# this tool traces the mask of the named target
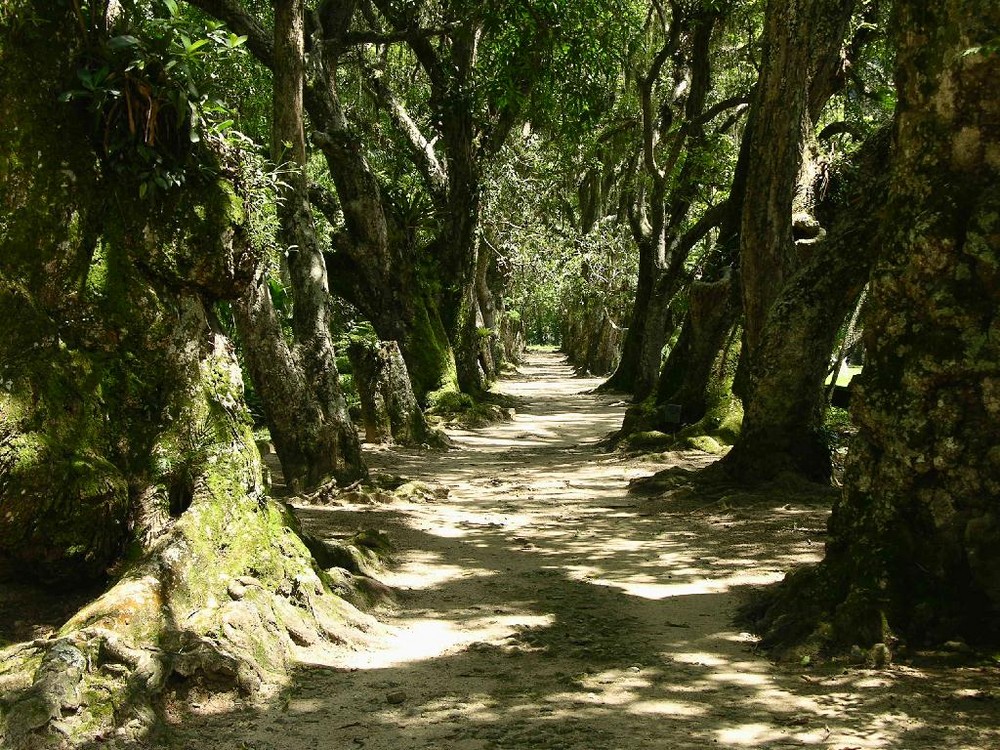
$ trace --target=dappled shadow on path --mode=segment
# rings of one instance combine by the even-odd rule
[[[643,499],[626,494],[628,480],[662,467],[600,453],[595,442],[619,425],[624,406],[612,398],[585,394],[597,381],[571,378],[567,367],[551,356],[536,361],[504,389],[526,403],[512,423],[477,431],[452,432],[460,448],[451,452],[383,451],[371,456],[376,470],[445,485],[450,494],[418,502],[297,509],[304,524],[317,535],[337,538],[359,527],[384,529],[396,543],[396,561],[382,579],[396,590],[397,606],[365,650],[303,647],[293,683],[282,699],[264,708],[173,705],[173,734],[158,741],[165,747],[285,749],[314,748],[564,748],[568,750],[615,748],[927,747],[947,742],[952,749],[1000,746],[996,702],[967,691],[970,675],[834,668],[776,667],[755,653],[753,639],[730,624],[744,587],[778,580],[794,564],[819,559],[825,509],[780,496],[753,511],[653,512]],[[690,467],[711,460],[700,454],[678,454],[674,459]]]

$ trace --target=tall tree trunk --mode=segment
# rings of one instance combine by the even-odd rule
[[[304,13],[302,0],[280,0],[275,7],[272,155],[276,163],[289,163],[292,168],[286,178],[279,205],[279,240],[287,249],[288,264],[294,301],[292,323],[297,363],[302,369],[308,392],[319,407],[318,411],[306,405],[298,410],[299,415],[314,415],[320,419],[306,428],[299,426],[294,434],[316,440],[315,446],[295,446],[294,453],[313,457],[321,462],[307,472],[306,479],[330,474],[343,482],[350,482],[366,474],[358,439],[350,420],[339,382],[329,322],[330,297],[325,262],[318,241],[309,203],[303,114],[304,60]],[[268,412],[276,413],[283,407],[275,405]]]
[[[280,321],[274,309],[267,283],[261,275],[233,305],[234,315],[250,377],[263,404],[266,419],[288,487],[296,492],[314,486],[335,473],[339,448],[334,434],[324,428],[324,416],[292,348],[287,341]]]
[[[760,624],[771,643],[784,644],[810,638],[840,646],[886,642],[897,636],[916,643],[961,637],[1000,638],[1000,473],[995,436],[1000,414],[1000,286],[996,269],[1000,264],[1000,99],[997,95],[1000,61],[993,46],[1000,26],[1000,6],[989,0],[954,0],[932,5],[916,0],[899,0],[893,21],[899,46],[896,80],[898,100],[883,252],[872,274],[864,335],[868,356],[851,411],[860,429],[849,456],[843,496],[834,507],[824,562],[816,569],[790,577],[765,600]]]
[[[880,246],[887,181],[884,166],[889,157],[889,134],[886,129],[875,134],[849,163],[831,177],[827,199],[816,208],[828,231],[826,237],[811,247],[810,254],[780,292],[772,306],[760,340],[755,363],[753,396],[746,405],[741,433],[729,454],[719,464],[743,480],[767,480],[786,470],[819,482],[829,482],[831,469],[829,444],[819,428],[826,403],[822,387],[837,333],[863,288]]]
[[[475,110],[472,78],[480,29],[471,24],[457,30],[452,37],[451,62],[455,72],[445,85],[434,92],[434,104],[441,114],[443,145],[447,160],[447,195],[441,233],[437,241],[442,251],[440,272],[444,287],[442,314],[454,351],[459,390],[474,395],[481,393],[486,386],[480,362],[481,338],[478,331],[479,305],[476,285],[480,237],[481,205],[481,167],[474,116]]]
[[[689,311],[682,324],[677,343],[670,352],[657,386],[656,405],[661,410],[669,404],[679,406],[679,424],[694,424],[703,418],[707,411],[713,364],[722,350],[739,317],[738,284],[730,275],[713,282],[693,282],[689,289]],[[662,423],[657,427],[676,429],[676,425]]]
[[[775,455],[774,466],[798,467],[809,476],[822,479],[828,465],[820,445],[821,410],[798,403],[794,415],[772,408],[773,404],[753,405],[758,378],[766,374],[773,375],[781,369],[780,362],[761,362],[759,354],[767,335],[772,357],[779,348],[782,335],[808,330],[812,323],[796,322],[800,304],[811,305],[808,296],[788,304],[774,330],[764,332],[773,306],[784,288],[803,263],[804,255],[793,234],[793,210],[814,210],[813,121],[836,86],[829,80],[835,69],[830,62],[839,52],[853,8],[853,0],[771,0],[767,5],[763,61],[751,122],[747,177],[739,239],[744,321],[743,346],[733,390],[741,397],[755,444],[753,450]],[[813,387],[814,369],[785,370],[786,385],[794,394],[805,394]],[[825,310],[802,309],[802,316],[823,315]],[[739,467],[740,450],[724,466]],[[785,438],[785,429],[794,427],[795,435]],[[819,398],[800,396],[811,404]],[[824,273],[823,269],[814,266],[813,273]],[[809,339],[810,351],[817,340]],[[806,287],[811,283],[799,278]]]
[[[646,314],[651,301],[656,280],[653,242],[648,239],[637,240],[639,255],[639,263],[637,284],[630,322],[623,341],[621,357],[615,370],[606,382],[602,384],[601,389],[624,391],[631,394],[635,392],[635,385],[641,371],[641,362],[644,345]]]
[[[0,13],[0,89],[13,95],[0,98],[0,208],[0,309],[6,328],[0,339],[0,549],[22,574],[62,583],[121,575],[106,592],[71,618],[54,638],[20,644],[4,654],[5,687],[0,715],[0,746],[21,748],[92,747],[115,735],[123,744],[145,744],[158,716],[152,704],[174,676],[213,689],[237,689],[252,697],[276,688],[292,673],[294,639],[346,638],[344,623],[359,615],[325,588],[309,552],[293,531],[286,509],[265,498],[260,463],[242,393],[242,375],[230,344],[214,323],[213,300],[234,300],[244,289],[256,260],[245,242],[248,228],[235,185],[213,176],[234,170],[203,141],[189,152],[194,163],[183,184],[138,198],[144,181],[125,116],[116,121],[110,108],[98,124],[82,107],[53,104],[82,66],[93,64],[95,50],[107,50],[109,24],[93,3],[90,16],[69,0],[20,2],[17,16]],[[101,146],[110,133],[123,147],[112,165]],[[177,127],[176,113],[163,106],[157,126]],[[158,142],[159,155],[169,159],[172,146]]]
[[[852,448],[844,495],[831,518],[827,566],[846,571],[852,596],[844,603],[858,605],[852,626],[878,628],[884,614],[891,627],[913,635],[952,636],[950,619],[961,620],[969,630],[1000,629],[1000,475],[994,438],[1000,415],[1000,339],[997,335],[1000,292],[995,269],[1000,265],[1000,100],[1000,58],[994,48],[1000,24],[1000,6],[988,0],[955,0],[932,7],[915,1],[897,3],[895,22],[900,43],[897,73],[899,108],[888,213],[889,237],[885,253],[873,273],[865,340],[868,357],[853,410],[860,432]]]
[[[810,90],[819,48],[825,52],[832,13],[850,17],[850,2],[843,0],[769,0],[766,8],[763,61],[753,116],[746,194],[740,229],[740,257],[744,315],[744,356],[752,363],[770,307],[787,278],[797,265],[792,228],[793,201],[796,196],[805,147],[813,127],[810,112]],[[844,37],[842,30],[837,43]]]
[[[481,340],[480,361],[487,381],[494,381],[498,376],[500,367],[503,363],[503,353],[496,300],[489,283],[492,276],[491,271],[496,265],[495,251],[485,245],[480,245],[477,262],[476,281],[477,302],[480,316],[476,326],[485,333]]]
[[[649,226],[638,216],[632,217],[632,227],[640,252],[639,278],[632,318],[619,367],[605,385],[630,391],[638,402],[655,391],[662,364],[662,354],[669,332],[669,305],[684,281],[683,266],[692,248],[711,226],[699,227],[689,236],[681,237],[681,230],[695,196],[695,188],[706,171],[703,113],[712,86],[711,41],[719,15],[713,11],[696,11],[688,15],[675,3],[667,40],[655,57],[647,76],[638,80],[643,120],[643,165],[653,185],[649,191]],[[652,97],[661,67],[685,37],[690,38],[686,68],[673,71],[678,81],[685,73],[690,83],[684,100],[665,101],[658,121]],[[663,165],[657,164],[656,143],[662,136],[666,145]],[[683,153],[684,161],[677,178],[672,174]],[[679,120],[672,131],[664,118]],[[683,117],[674,117],[672,109],[682,108]]]

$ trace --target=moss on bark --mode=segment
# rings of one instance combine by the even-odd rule
[[[324,637],[345,638],[344,623],[362,616],[329,592],[308,551],[289,526],[285,511],[264,498],[260,463],[242,393],[242,376],[229,343],[214,324],[213,301],[236,297],[248,281],[242,270],[256,266],[246,244],[241,203],[231,185],[199,168],[191,171],[183,188],[149,201],[139,197],[138,175],[108,174],[78,111],[56,104],[58,94],[72,83],[79,25],[71,2],[22,2],[33,23],[20,27],[0,26],[0,84],[25,94],[1,98],[0,111],[6,126],[0,133],[0,207],[8,230],[0,234],[0,305],[9,335],[0,338],[0,536],[2,552],[19,572],[59,580],[112,574],[116,581],[104,595],[75,615],[51,641],[17,645],[3,654],[0,745],[15,747],[82,746],[115,730],[127,741],[146,735],[156,722],[155,699],[173,680],[203,679],[215,686],[255,693],[283,681],[293,645]],[[202,145],[198,156],[224,174],[222,158]]]
[[[1000,7],[985,0],[934,4],[911,1],[897,3],[899,110],[896,117],[885,251],[872,272],[865,336],[867,360],[851,410],[859,431],[849,454],[843,495],[833,508],[825,560],[815,571],[794,575],[766,595],[756,613],[767,643],[784,647],[807,639],[832,648],[902,639],[915,644],[956,638],[995,642],[1000,636],[1000,466],[994,444],[1000,407],[996,396],[1000,365],[1000,289],[997,273],[1000,255],[1000,105],[993,93],[1000,73],[1000,58],[987,48],[1000,23]]]

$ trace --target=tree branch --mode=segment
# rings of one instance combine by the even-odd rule
[[[352,31],[344,34],[344,43],[348,45],[371,44],[382,45],[403,42],[409,42],[414,39],[448,35],[460,26],[456,23],[450,23],[438,27],[419,29],[404,29],[388,32],[370,30],[364,31]]]
[[[709,208],[702,214],[701,218],[678,239],[674,251],[686,257],[693,247],[711,230],[717,227],[724,219],[729,209],[730,203],[728,198]]]
[[[717,103],[706,110],[699,116],[690,123],[696,126],[701,126],[706,124],[725,111],[745,104],[749,104],[751,98],[751,94],[744,94],[730,97]]]
[[[392,4],[386,0],[373,0],[372,4],[376,7],[397,33],[410,34],[404,37],[421,65],[430,79],[433,88],[442,91],[447,89],[448,77],[442,69],[441,59],[436,51],[429,41],[431,37],[427,36],[415,36],[411,34],[410,18],[400,13],[393,12]]]
[[[662,175],[655,158],[656,132],[654,121],[656,116],[652,101],[652,89],[659,77],[666,60],[678,49],[680,38],[680,23],[678,18],[674,17],[671,23],[668,37],[653,59],[645,76],[637,76],[637,83],[641,100],[643,131],[643,144],[644,148],[643,157],[646,169],[651,176]]]
[[[388,111],[394,124],[407,143],[409,156],[423,177],[435,202],[443,203],[447,199],[448,179],[447,171],[438,158],[435,148],[435,140],[428,140],[403,105],[384,82],[379,74],[362,63],[361,68],[368,86],[379,101]]]

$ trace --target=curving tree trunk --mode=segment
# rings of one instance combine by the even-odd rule
[[[823,387],[838,330],[853,308],[881,247],[882,213],[889,183],[885,166],[889,156],[888,130],[875,133],[860,151],[830,179],[828,198],[815,209],[827,229],[826,237],[811,245],[808,255],[774,301],[760,339],[755,361],[753,394],[746,405],[740,437],[720,464],[735,477],[746,480],[769,480],[784,471],[798,473],[816,482],[829,482],[831,469],[829,443],[820,428],[826,403]]]
[[[219,328],[212,304],[242,294],[259,259],[251,251],[238,186],[221,177],[237,170],[204,141],[185,152],[194,162],[182,186],[150,192],[134,149],[154,147],[128,128],[142,102],[120,100],[99,111],[100,123],[79,104],[55,104],[82,65],[91,65],[114,33],[142,34],[122,17],[83,16],[71,0],[23,0],[16,14],[0,14],[0,88],[14,94],[0,99],[0,208],[6,227],[0,238],[0,309],[6,326],[0,340],[0,556],[17,575],[62,584],[116,578],[102,596],[82,609],[50,639],[11,645],[0,654],[5,687],[0,713],[0,746],[23,748],[93,747],[108,740],[144,746],[159,719],[153,703],[176,680],[203,682],[211,689],[236,689],[249,697],[271,695],[290,676],[294,644],[350,636],[345,624],[361,616],[328,590],[286,510],[266,497],[234,350]],[[180,127],[186,149],[190,124],[163,106],[156,127]],[[155,145],[165,161],[178,156],[168,139]],[[145,84],[173,85],[151,68]]]

